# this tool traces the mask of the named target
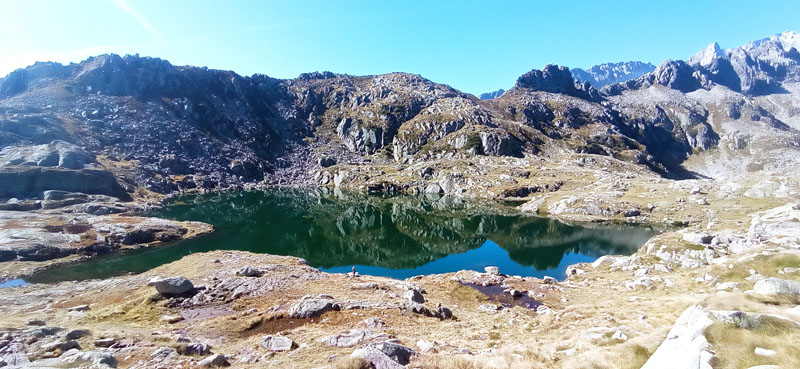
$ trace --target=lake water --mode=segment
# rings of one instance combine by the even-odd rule
[[[464,269],[483,271],[485,266],[496,265],[504,273],[514,275],[564,278],[566,266],[579,262],[590,262],[605,254],[631,254],[657,232],[649,228],[615,225],[569,225],[556,220],[519,214],[510,207],[495,203],[434,196],[402,196],[386,197],[345,193],[329,193],[323,189],[277,189],[263,192],[222,193],[185,196],[171,201],[162,209],[150,215],[169,219],[202,221],[213,224],[216,231],[211,235],[167,246],[102,256],[85,262],[62,266],[27,278],[27,282],[50,282],[58,280],[79,280],[142,272],[193,253],[221,249],[237,250],[303,257],[313,266],[329,272],[349,272],[354,265],[361,274],[406,278],[414,275],[451,272]]]

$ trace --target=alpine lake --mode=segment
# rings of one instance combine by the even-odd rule
[[[552,219],[522,214],[510,204],[431,195],[411,196],[378,196],[309,188],[188,195],[167,201],[164,207],[148,215],[167,219],[200,221],[212,224],[216,230],[212,234],[166,246],[105,255],[81,262],[57,266],[25,278],[28,283],[47,283],[66,280],[81,280],[111,277],[131,273],[139,273],[194,253],[223,249],[303,257],[310,265],[332,273],[349,273],[354,265],[358,273],[402,279],[416,275],[454,272],[463,269],[481,271],[487,266],[498,266],[503,274],[539,277],[550,276],[563,280],[567,266],[581,262],[591,262],[603,255],[613,254],[630,255],[658,231],[650,227],[600,224],[568,224]]]

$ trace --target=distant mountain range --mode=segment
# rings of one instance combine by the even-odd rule
[[[572,76],[576,81],[581,82],[587,81],[595,88],[599,89],[607,85],[617,83],[623,82],[634,79],[651,72],[656,68],[653,64],[639,61],[632,61],[628,62],[608,63],[593,66],[587,70],[579,68],[571,69]],[[497,98],[505,92],[504,88],[493,92],[479,94],[480,99],[486,100]]]
[[[655,70],[655,66],[651,63],[636,61],[628,61],[630,62],[607,63],[593,66],[587,70],[579,68],[570,69],[574,79],[579,82],[587,81],[593,86],[598,89],[610,84],[623,82],[640,77]]]
[[[715,42],[686,61],[666,60],[657,67],[644,63],[617,63],[589,68],[591,79],[572,78],[581,73],[556,64],[521,75],[512,89],[491,93],[496,98],[487,101],[409,73],[362,76],[313,72],[291,79],[275,79],[264,75],[240,76],[233,72],[186,66],[174,66],[166,60],[134,56],[100,55],[76,64],[38,63],[0,78],[0,168],[12,174],[1,184],[19,182],[15,173],[22,171],[36,177],[41,170],[29,166],[60,166],[51,173],[68,172],[76,154],[94,167],[107,166],[126,189],[141,188],[165,194],[192,187],[223,188],[251,183],[286,183],[347,184],[357,179],[380,182],[386,167],[448,160],[471,160],[476,156],[492,156],[570,158],[566,153],[601,155],[641,165],[666,176],[692,176],[687,171],[715,177],[762,169],[788,173],[800,163],[800,52],[800,35],[787,32],[724,51]],[[355,177],[350,167],[376,172]],[[448,193],[460,191],[454,186],[445,186]]]

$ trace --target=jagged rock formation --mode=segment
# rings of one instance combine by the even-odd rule
[[[504,89],[498,89],[498,90],[491,92],[487,93],[483,93],[478,97],[482,100],[488,100],[496,98],[502,95],[505,91]]]
[[[754,96],[785,92],[783,84],[800,82],[800,54],[797,49],[797,34],[793,32],[786,32],[769,38],[755,41],[733,49],[723,50],[714,42],[693,56],[686,62],[668,60],[657,67],[653,72],[620,84],[610,85],[603,89],[604,94],[614,95],[629,89],[638,89],[656,84],[688,92],[701,88],[709,89],[714,85],[724,86],[733,91]]]
[[[593,66],[586,70],[579,68],[575,68],[571,69],[572,74],[576,81],[582,82],[587,81],[594,87],[599,89],[606,85],[624,82],[654,71],[656,67],[650,63],[634,61],[628,62],[606,63]]]
[[[145,188],[162,194],[192,188],[235,187],[258,183],[284,183],[351,184],[342,168],[363,164],[399,166],[435,159],[466,159],[482,155],[523,157],[540,156],[560,161],[571,153],[603,155],[643,165],[660,174],[675,177],[693,176],[687,169],[708,176],[733,175],[747,170],[785,168],[787,153],[797,151],[800,72],[796,33],[786,33],[723,52],[715,43],[687,61],[666,61],[640,78],[595,89],[589,81],[576,82],[568,68],[551,65],[522,75],[514,88],[493,99],[483,100],[413,74],[397,73],[373,76],[350,76],[326,72],[308,73],[287,81],[260,75],[244,77],[231,72],[173,65],[161,59],[111,55],[98,56],[77,64],[40,63],[15,71],[0,81],[0,147],[18,151],[59,140],[73,144],[97,159],[97,165],[111,173],[124,189]],[[67,191],[106,193],[102,191],[71,188]],[[752,151],[749,156],[737,155],[745,147]]]

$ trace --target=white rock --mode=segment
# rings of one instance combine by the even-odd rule
[[[713,236],[703,233],[689,232],[685,232],[682,237],[684,241],[694,244],[702,245],[706,245],[711,243]]]
[[[717,283],[716,289],[719,290],[735,290],[739,284],[740,283],[734,282],[724,282],[720,283]]]
[[[299,346],[295,342],[288,338],[280,335],[268,335],[262,337],[259,343],[260,346],[269,351],[277,352],[282,351],[289,351],[293,350]]]
[[[180,321],[183,320],[183,317],[179,315],[163,315],[165,316],[161,316],[160,320],[167,323],[175,323]]]
[[[710,362],[714,355],[710,351],[710,345],[704,335],[705,330],[713,323],[708,314],[699,306],[695,305],[688,308],[679,316],[666,338],[653,354],[640,369],[712,369]]]
[[[417,347],[421,352],[426,353],[431,353],[435,352],[435,343],[433,342],[422,340],[418,340],[416,344]]]
[[[776,351],[762,348],[757,346],[754,350],[755,355],[766,357],[772,357],[776,355],[777,353]]]
[[[765,278],[756,282],[753,288],[753,292],[757,294],[764,295],[777,296],[777,295],[795,298],[800,298],[800,282],[776,278]]]

